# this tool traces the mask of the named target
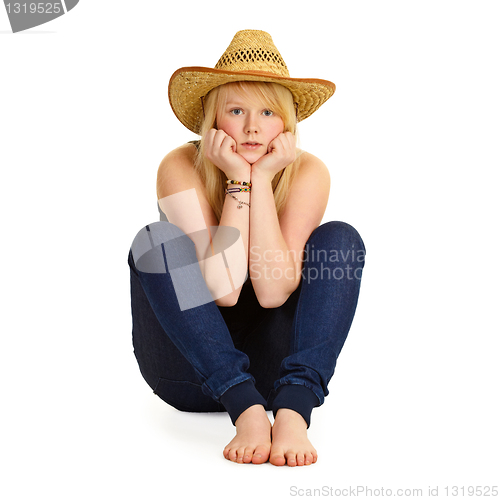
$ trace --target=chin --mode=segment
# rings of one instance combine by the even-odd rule
[[[254,154],[246,152],[245,152],[240,155],[249,163],[252,164],[256,162],[264,155],[260,154]]]

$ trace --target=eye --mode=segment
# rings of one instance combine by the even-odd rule
[[[272,111],[268,109],[267,109],[263,111],[263,114],[266,116],[272,116],[274,114],[273,111]]]
[[[230,113],[236,116],[238,116],[242,114],[242,110],[240,108],[237,108],[230,110]]]

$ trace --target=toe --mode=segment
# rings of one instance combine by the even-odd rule
[[[247,447],[244,452],[243,458],[243,462],[245,463],[249,463],[253,460],[252,459],[254,453],[254,449],[250,447]]]
[[[313,455],[310,453],[306,453],[304,457],[305,461],[305,465],[309,465],[313,463]]]
[[[272,450],[271,452],[270,463],[276,466],[284,466],[286,463],[286,461],[283,450]]]
[[[263,446],[258,446],[255,450],[252,459],[252,463],[257,464],[261,464],[267,462],[269,455],[270,452],[269,447]]]
[[[236,461],[239,463],[243,463],[243,459],[245,452],[245,448],[239,448],[237,451],[237,457]]]
[[[223,455],[225,459],[229,460],[229,457],[230,449],[226,448],[223,451]]]
[[[297,465],[302,466],[303,466],[305,462],[304,455],[302,453],[298,453],[297,456]]]
[[[292,452],[290,452],[285,454],[286,462],[288,466],[295,467],[297,464],[296,454]]]
[[[237,458],[237,450],[235,449],[231,449],[228,451],[227,458],[227,459],[231,461],[236,462]]]

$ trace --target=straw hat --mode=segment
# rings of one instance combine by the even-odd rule
[[[196,67],[183,67],[174,72],[170,80],[168,92],[171,106],[178,119],[190,130],[198,134],[203,120],[203,99],[213,88],[229,82],[244,81],[274,82],[282,85],[291,91],[297,110],[297,121],[303,120],[312,114],[334,94],[335,84],[329,81],[317,79],[305,79],[291,78],[286,65],[268,33],[256,30],[244,30],[236,33],[231,43],[219,60],[214,68]]]

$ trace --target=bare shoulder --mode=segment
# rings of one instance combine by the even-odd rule
[[[296,204],[298,201],[301,205],[305,202],[305,198],[312,197],[325,206],[328,200],[330,189],[330,174],[326,165],[317,157],[310,153],[304,151],[301,154],[297,172],[290,190],[289,197],[288,197],[290,204]]]
[[[163,159],[160,165],[160,168],[165,167],[171,165],[175,161],[186,161],[193,162],[196,152],[196,146],[191,143],[185,143],[168,153]]]
[[[175,210],[169,205],[162,203],[162,200],[172,195],[186,191],[194,188],[207,226],[212,226],[219,225],[213,211],[208,201],[206,189],[197,171],[195,170],[194,163],[197,151],[195,145],[187,143],[181,146],[168,153],[163,159],[159,167],[157,179],[157,196],[160,206],[166,215],[169,221],[177,225],[182,229],[189,228],[189,223],[187,221],[192,213],[193,207],[189,206],[178,205]]]
[[[157,180],[157,189],[158,199],[188,188],[189,186],[196,187],[199,181],[198,176],[194,168],[194,162],[196,154],[196,147],[192,144],[187,143],[169,152],[162,160],[158,169]]]
[[[322,160],[312,154],[302,150],[300,157],[299,167],[297,176],[303,180],[306,178],[319,182],[323,182],[330,183],[330,175],[327,167]]]

